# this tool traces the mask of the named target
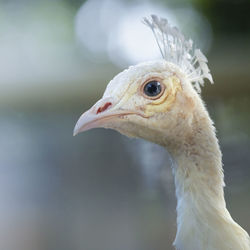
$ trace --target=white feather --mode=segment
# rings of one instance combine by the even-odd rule
[[[210,71],[207,65],[207,59],[200,49],[194,49],[193,41],[190,39],[186,40],[184,36],[177,28],[172,26],[168,23],[167,19],[161,18],[155,15],[151,15],[151,19],[145,18],[143,20],[144,24],[150,27],[154,35],[162,56],[166,60],[175,64],[179,66],[193,84],[193,86],[199,94],[201,91],[200,85],[203,86],[204,84],[204,78],[207,78],[213,84],[213,80]]]

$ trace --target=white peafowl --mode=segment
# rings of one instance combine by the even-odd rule
[[[177,232],[174,244],[175,248],[179,250],[250,250],[250,242],[249,235],[232,218],[226,207],[224,196],[224,178],[222,164],[222,156],[216,136],[213,123],[199,94],[205,78],[214,83],[207,65],[207,59],[199,49],[195,49],[191,40],[186,40],[177,28],[169,25],[166,19],[152,15],[150,19],[144,17],[144,23],[152,29],[163,58],[162,60],[151,61],[132,66],[117,75],[108,85],[102,98],[79,118],[74,130],[74,134],[94,128],[101,127],[114,129],[127,136],[142,138],[165,147],[170,153],[177,163],[173,168],[176,189],[177,205]]]

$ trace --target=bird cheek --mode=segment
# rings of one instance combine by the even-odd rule
[[[154,105],[150,104],[146,106],[144,112],[146,116],[152,116],[159,113],[165,113],[171,110],[172,107],[174,103],[175,98],[170,97],[169,99],[162,103],[158,105]]]
[[[164,81],[164,83],[166,86],[166,90],[165,92],[159,99],[152,102],[146,105],[145,112],[146,115],[150,116],[156,113],[165,113],[171,110],[174,105],[176,102],[177,94],[182,91],[182,87],[180,82],[179,79],[174,76],[170,78],[169,78]]]

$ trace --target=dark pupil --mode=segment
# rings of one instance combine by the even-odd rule
[[[144,87],[144,93],[149,96],[157,96],[161,91],[161,84],[157,81],[151,81],[147,83]]]

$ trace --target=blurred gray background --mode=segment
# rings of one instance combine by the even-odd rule
[[[170,157],[162,148],[139,140],[128,139],[114,131],[101,129],[92,130],[76,137],[72,136],[73,128],[80,114],[101,97],[106,85],[116,74],[130,65],[141,61],[154,59],[160,56],[150,31],[141,22],[142,17],[154,13],[168,18],[171,23],[178,26],[187,37],[192,37],[197,47],[201,48],[207,56],[215,84],[207,83],[201,92],[215,124],[223,153],[226,187],[225,191],[228,207],[234,219],[250,233],[250,125],[249,108],[250,104],[250,0],[158,0],[152,1],[126,0],[49,0],[0,0],[0,202],[0,249],[7,250],[159,250],[172,249],[171,245],[174,239],[176,228],[175,199]]]

